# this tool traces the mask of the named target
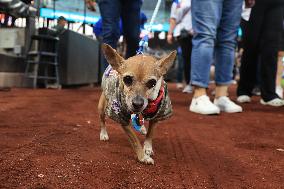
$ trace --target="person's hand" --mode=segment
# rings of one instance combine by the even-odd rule
[[[173,42],[173,35],[172,34],[168,34],[167,37],[167,42],[170,44],[174,43]]]
[[[255,4],[255,0],[245,0],[246,4],[246,8],[252,8]]]

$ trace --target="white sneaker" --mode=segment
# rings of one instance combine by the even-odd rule
[[[276,86],[276,93],[279,97],[283,99],[283,88],[280,86]]]
[[[268,105],[276,107],[284,106],[284,100],[283,100],[279,98],[276,98],[271,100],[267,102],[265,102],[262,98],[260,102],[260,103],[264,105]]]
[[[185,93],[192,93],[193,90],[192,89],[191,85],[186,85],[182,92]]]
[[[201,114],[209,115],[212,114],[218,114],[220,113],[220,109],[210,101],[209,97],[206,95],[202,95],[202,96],[195,98],[193,98],[189,109],[190,109],[190,111]]]
[[[240,103],[247,103],[251,102],[251,97],[247,95],[240,95],[242,96],[238,96],[237,101]]]
[[[221,96],[223,97],[219,97],[219,98],[214,100],[214,104],[220,108],[220,110],[228,113],[233,113],[242,112],[242,107],[236,104],[232,101],[226,96]]]

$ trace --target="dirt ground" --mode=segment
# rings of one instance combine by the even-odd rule
[[[192,113],[188,111],[191,95],[183,94],[170,84],[170,94],[174,108],[174,116],[170,119],[160,123],[156,130],[154,142],[155,160],[155,165],[145,165],[138,163],[123,131],[117,124],[108,119],[108,130],[111,141],[105,142],[99,141],[99,132],[97,110],[97,104],[100,91],[100,87],[75,89],[49,90],[13,89],[9,92],[0,92],[0,188],[14,188],[49,189],[58,188],[77,189],[146,188],[176,189],[205,188],[244,189],[248,188],[265,189],[275,189],[284,188],[284,150],[284,121],[284,108],[273,108],[260,105],[258,97],[254,98],[251,104],[243,105],[245,113],[233,114],[222,113],[218,116],[204,116]],[[230,92],[234,94],[234,87]]]

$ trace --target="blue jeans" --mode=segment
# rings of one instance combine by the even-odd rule
[[[140,0],[98,0],[98,3],[102,19],[102,31],[103,43],[107,43],[115,49],[116,49],[118,40],[121,34],[120,32],[119,21],[121,17],[122,22],[122,26],[123,34],[125,38],[127,46],[126,58],[136,55],[136,50],[138,50],[140,29],[140,12],[142,1]],[[101,64],[101,72],[103,72],[108,65],[108,63],[103,56]]]
[[[191,84],[197,86],[207,88],[208,86],[210,74],[210,69],[211,63],[215,62],[215,80],[217,85],[226,85],[230,84],[232,79],[236,42],[237,32],[240,22],[243,0],[192,0],[192,11],[193,29],[195,33],[192,41],[193,45],[191,61],[192,65],[191,72]]]

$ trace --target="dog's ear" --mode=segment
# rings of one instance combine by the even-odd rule
[[[116,50],[115,50],[109,45],[104,43],[103,45],[102,43],[102,50],[106,59],[110,65],[111,65],[113,69],[119,72],[119,69],[122,64],[123,64],[124,60],[124,58],[119,55]]]
[[[172,51],[170,54],[161,59],[157,62],[159,69],[159,71],[161,75],[165,75],[170,68],[172,66],[174,61],[176,57],[177,51]]]

